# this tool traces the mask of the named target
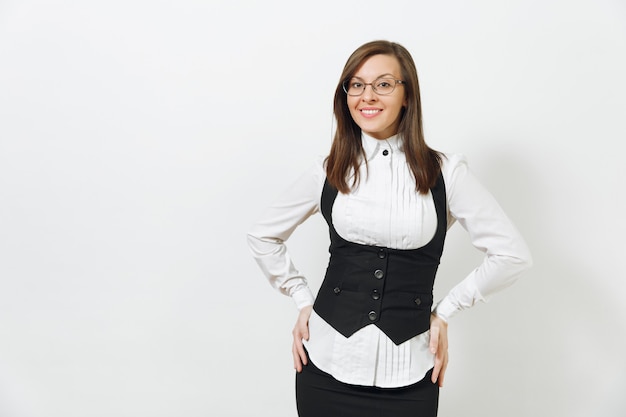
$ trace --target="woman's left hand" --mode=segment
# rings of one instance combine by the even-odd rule
[[[442,319],[434,314],[432,313],[430,323],[430,341],[429,346],[431,353],[435,354],[435,362],[432,377],[432,383],[438,383],[439,387],[443,387],[444,377],[448,362],[448,339],[447,330],[448,324]]]

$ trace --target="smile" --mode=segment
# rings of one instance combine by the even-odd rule
[[[361,109],[360,112],[365,116],[372,116],[377,114],[383,110],[377,109]]]

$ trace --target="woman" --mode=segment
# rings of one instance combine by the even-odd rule
[[[424,140],[419,87],[416,68],[409,52],[399,44],[385,41],[373,41],[360,46],[348,59],[335,92],[334,106],[337,128],[329,155],[303,174],[252,228],[248,236],[249,245],[257,262],[274,287],[293,298],[300,312],[293,333],[293,358],[296,371],[296,399],[300,417],[339,416],[437,416],[439,388],[443,383],[447,362],[447,325],[453,315],[511,284],[532,262],[524,240],[494,199],[471,174],[463,155],[439,153],[428,147]],[[331,255],[325,278],[316,297],[293,264],[284,243],[300,223],[320,211],[329,225]],[[433,304],[432,289],[447,230],[457,220],[469,233],[473,245],[485,252],[484,262],[462,279],[439,303]]]

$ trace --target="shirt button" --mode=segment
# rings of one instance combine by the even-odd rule
[[[380,298],[380,294],[377,290],[373,290],[371,294],[371,298],[375,300],[381,299]]]
[[[383,271],[379,269],[374,272],[374,274],[375,278],[380,279],[382,279],[384,275]]]
[[[386,254],[384,249],[380,249],[377,255],[378,255],[378,258],[383,259],[386,257]]]
[[[377,313],[374,311],[370,311],[368,315],[368,316],[370,320],[371,321],[375,321],[377,318]]]
[[[339,294],[341,291],[342,290],[338,287],[335,287],[333,290],[335,294]]]
[[[385,157],[386,156],[390,153],[389,152],[386,148],[385,151],[384,149],[382,153]]]

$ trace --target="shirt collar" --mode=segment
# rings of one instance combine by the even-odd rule
[[[399,135],[397,134],[386,139],[376,139],[362,132],[362,145],[368,162],[378,155],[382,154],[383,150],[388,150],[393,155],[394,152],[402,152],[402,142]]]

